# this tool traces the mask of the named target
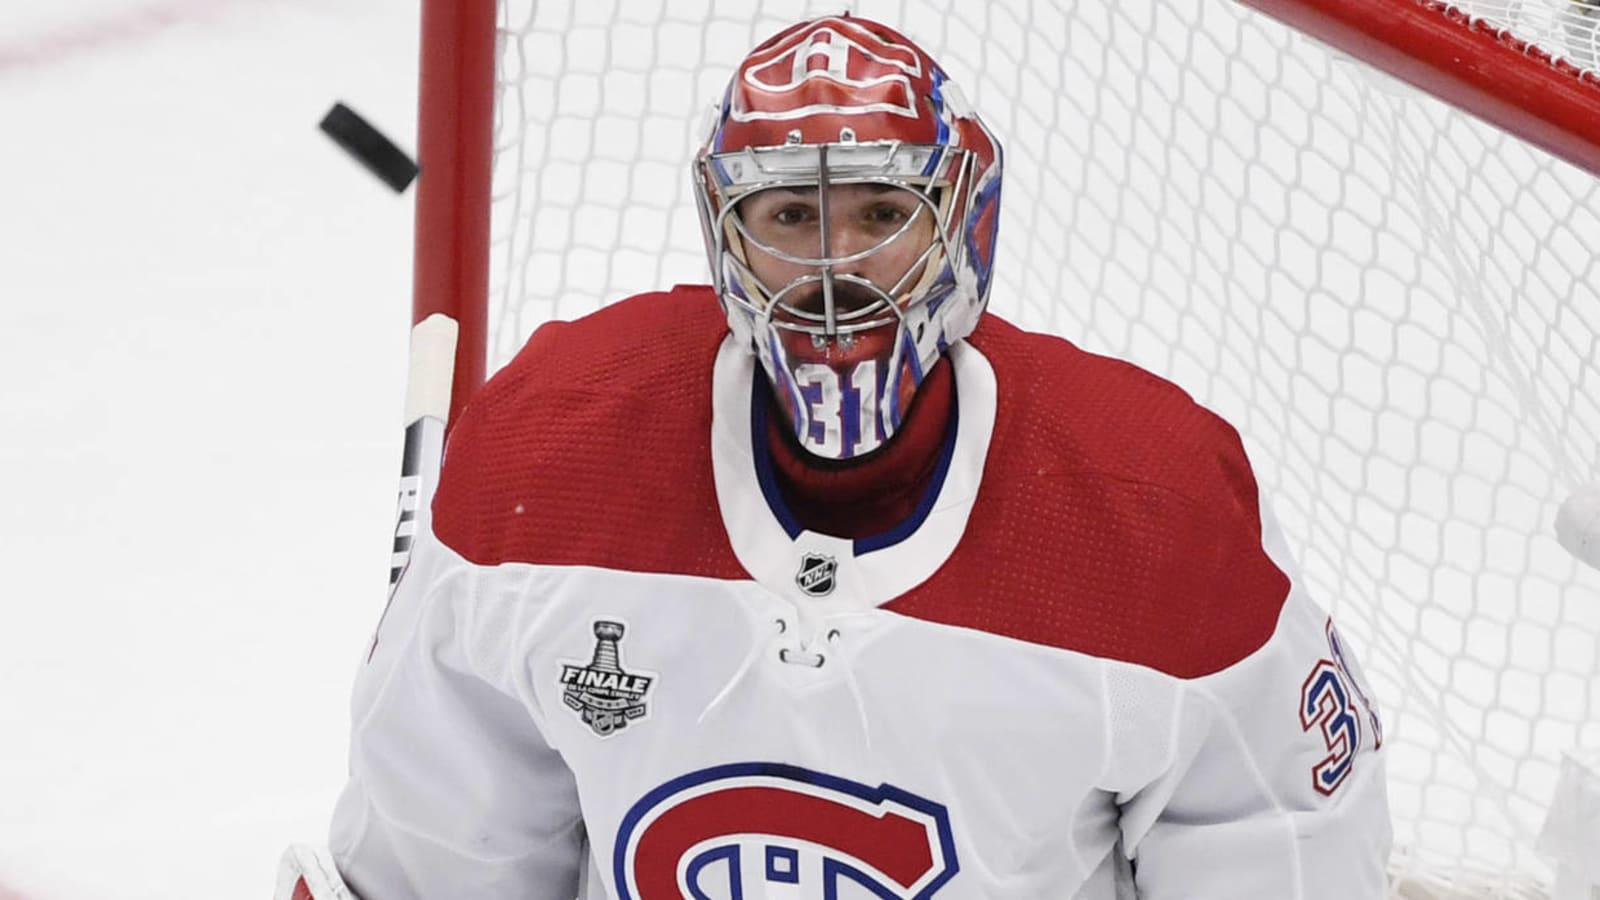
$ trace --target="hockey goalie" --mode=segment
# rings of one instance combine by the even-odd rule
[[[1378,712],[1349,648],[1297,579],[1235,430],[1175,386],[1135,367],[1014,326],[987,312],[1004,163],[999,142],[938,63],[892,28],[859,17],[801,21],[757,46],[735,71],[692,168],[712,282],[639,295],[572,322],[546,324],[468,406],[447,444],[438,490],[354,692],[350,780],[334,811],[329,850],[292,849],[278,889],[283,900],[600,900],[803,898],[1334,900],[1382,897],[1389,835]]]

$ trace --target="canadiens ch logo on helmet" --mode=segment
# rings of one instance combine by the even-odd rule
[[[595,733],[604,738],[647,715],[646,696],[654,680],[652,675],[628,672],[622,668],[619,643],[626,629],[620,621],[595,621],[593,628],[596,640],[591,661],[586,665],[571,663],[563,664],[560,679],[563,689],[563,702],[579,714]]]
[[[919,117],[912,80],[922,76],[923,68],[916,49],[881,36],[847,19],[829,18],[753,54],[741,76],[750,91],[735,94],[728,114],[737,121],[786,120],[822,113],[851,115],[882,112],[914,118]],[[819,79],[839,88],[822,103],[816,91],[802,92],[802,88]],[[811,102],[795,102],[802,95],[809,95]]]
[[[888,900],[926,900],[934,897],[959,871],[949,814],[944,806],[890,785],[871,786],[799,767],[773,763],[740,763],[701,770],[674,779],[647,793],[624,816],[613,847],[613,876],[622,900],[661,900],[665,898],[783,897],[828,900],[843,897],[873,897]]]

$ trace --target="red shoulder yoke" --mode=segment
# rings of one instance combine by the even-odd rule
[[[514,361],[498,373],[469,404],[451,435],[433,511],[435,533],[465,558],[482,565],[512,562],[611,567],[629,570],[731,578],[748,578],[732,553],[718,510],[710,461],[711,381],[714,358],[727,329],[719,304],[710,288],[681,286],[669,292],[641,295],[606,307],[579,320],[542,325]]]

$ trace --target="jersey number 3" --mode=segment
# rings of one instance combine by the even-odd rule
[[[1329,618],[1324,626],[1331,657],[1318,660],[1302,686],[1300,698],[1299,719],[1303,731],[1319,730],[1329,754],[1313,767],[1313,786],[1322,795],[1332,795],[1349,775],[1361,746],[1363,717],[1370,726],[1373,750],[1383,745],[1383,732],[1376,708],[1363,688],[1359,673],[1346,653],[1343,641]]]
[[[1340,669],[1333,660],[1319,660],[1303,685],[1299,711],[1302,730],[1309,731],[1318,727],[1329,752],[1313,769],[1313,783],[1316,790],[1325,795],[1332,795],[1350,773],[1360,742],[1360,727],[1351,692]]]

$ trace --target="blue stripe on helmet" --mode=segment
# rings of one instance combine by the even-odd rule
[[[930,94],[934,110],[935,120],[938,126],[938,130],[935,143],[942,146],[949,144],[950,130],[945,114],[946,110],[942,89],[947,78],[941,70],[934,69],[931,73],[932,88]]]
[[[713,151],[719,153],[724,150],[725,130],[727,122],[731,115],[732,85],[730,85],[724,95],[719,111],[719,116],[717,124],[713,130],[712,141],[711,140]]]

